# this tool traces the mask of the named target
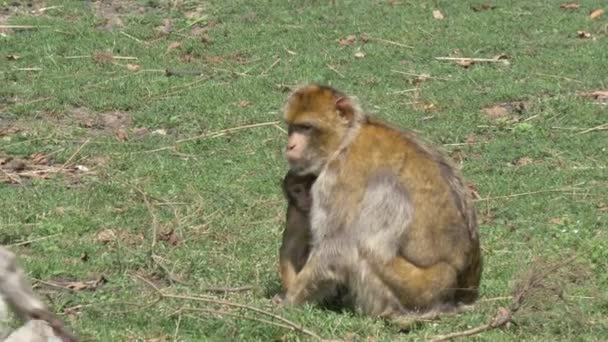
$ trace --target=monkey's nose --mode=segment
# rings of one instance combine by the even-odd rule
[[[296,144],[291,144],[287,146],[287,151],[289,151],[293,150],[296,146]]]

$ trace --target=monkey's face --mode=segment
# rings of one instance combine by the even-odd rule
[[[313,174],[318,175],[325,164],[328,157],[327,151],[319,146],[319,129],[310,124],[294,124],[289,126],[289,135],[285,155],[291,170],[298,175]]]
[[[285,107],[285,120],[289,128],[289,136],[285,154],[292,170],[298,175],[311,174],[318,175],[325,165],[330,157],[339,147],[346,133],[355,120],[355,114],[356,110],[351,100],[332,88],[314,85],[300,88],[290,96]]]
[[[289,203],[294,205],[301,211],[305,213],[309,213],[312,203],[311,188],[316,178],[314,175],[297,176],[292,170],[286,175],[283,186],[284,191]]]

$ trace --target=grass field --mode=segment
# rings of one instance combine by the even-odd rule
[[[608,91],[608,14],[591,19],[589,13],[601,7],[602,1],[580,0],[578,9],[560,8],[561,1],[493,0],[495,7],[481,6],[484,1],[261,1],[151,1],[0,1],[0,242],[19,254],[39,293],[83,338],[102,341],[158,341],[309,340],[310,336],[251,318],[281,322],[249,309],[170,297],[160,299],[151,284],[168,294],[216,298],[264,309],[298,324],[323,337],[356,341],[417,340],[485,324],[501,306],[508,306],[513,284],[536,259],[559,261],[576,255],[576,263],[559,274],[558,295],[532,299],[513,318],[514,324],[477,335],[480,340],[596,341],[608,339],[608,98],[593,91]],[[290,87],[310,80],[330,84],[359,97],[365,109],[388,121],[417,131],[446,150],[475,189],[485,263],[480,302],[475,311],[424,325],[405,335],[386,323],[349,312],[333,312],[310,305],[287,309],[275,308],[269,299],[280,289],[276,263],[286,207],[278,184],[287,167],[281,154],[286,135],[279,111]],[[466,57],[492,59],[471,64],[436,57]],[[434,19],[433,10],[439,10],[445,19]]]

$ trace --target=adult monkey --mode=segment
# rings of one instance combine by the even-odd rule
[[[312,244],[308,260],[287,291],[284,304],[299,304],[312,299],[321,299],[340,285],[346,286],[357,309],[369,315],[391,318],[458,310],[465,304],[470,304],[477,298],[482,266],[475,212],[462,180],[454,168],[434,149],[407,131],[402,131],[365,115],[355,100],[330,87],[312,84],[297,88],[289,97],[284,109],[284,118],[289,127],[289,137],[286,155],[291,171],[301,175],[311,174],[319,176],[312,187],[312,207],[310,212]]]

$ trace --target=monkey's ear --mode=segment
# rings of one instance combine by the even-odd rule
[[[352,100],[351,100],[347,97],[342,96],[344,97],[340,97],[335,100],[335,106],[341,118],[343,118],[351,122],[354,118],[355,113],[355,109]]]

